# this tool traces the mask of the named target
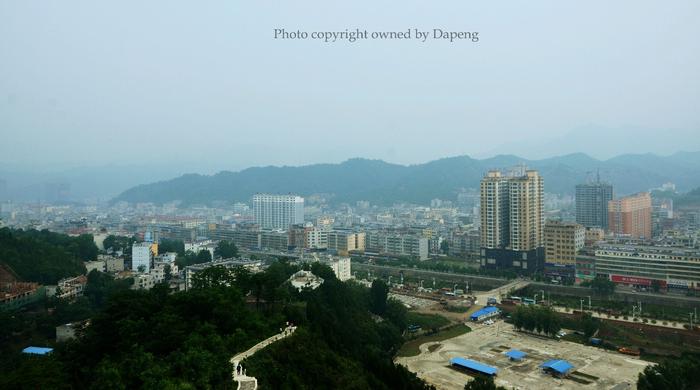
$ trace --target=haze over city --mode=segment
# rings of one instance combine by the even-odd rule
[[[186,172],[211,172],[262,165],[293,165],[341,161],[353,157],[377,158],[401,164],[421,163],[442,157],[468,154],[479,158],[507,152],[533,159],[581,151],[599,159],[621,154],[653,152],[659,154],[700,150],[700,95],[698,2],[672,1],[659,8],[655,1],[566,3],[543,1],[503,5],[450,1],[437,4],[411,1],[400,4],[365,2],[332,4],[322,1],[237,3],[220,1],[202,5],[189,2],[119,2],[108,4],[80,1],[39,3],[4,1],[0,3],[0,123],[0,163],[37,170],[91,165],[174,164]],[[328,44],[312,41],[272,40],[272,30],[278,27],[325,31],[359,27],[378,30],[402,30],[414,27],[481,32],[479,44],[456,42],[371,41]]]
[[[679,390],[700,388],[700,39],[700,2],[693,0],[475,2],[469,0],[382,2],[273,1],[0,1],[0,389],[220,389],[485,390],[540,389]]]

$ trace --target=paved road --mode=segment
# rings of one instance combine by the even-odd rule
[[[366,269],[391,271],[396,272],[400,271],[409,272],[419,275],[441,277],[454,280],[461,279],[478,279],[494,283],[501,283],[505,285],[511,282],[507,279],[456,273],[434,271],[415,268],[406,268],[402,267],[357,263],[353,263],[353,267]],[[696,304],[700,308],[700,298],[681,295],[660,294],[648,292],[627,291],[619,289],[614,293],[636,300],[642,298],[648,298],[651,300],[660,300],[669,299],[675,302],[684,302],[691,305]],[[530,286],[546,290],[553,287],[560,288],[564,288],[569,290],[577,295],[584,296],[590,295],[590,289],[586,287],[574,286],[565,286],[555,285],[523,279],[516,279],[528,282]],[[499,288],[503,289],[504,285]]]
[[[361,263],[352,263],[353,267],[362,268],[369,268],[375,270],[382,270],[398,272],[399,271],[409,272],[417,274],[438,276],[456,278],[462,278],[477,279],[492,282],[502,283],[504,284],[509,283],[507,279],[483,276],[466,274],[435,271],[416,268],[409,268]]]
[[[478,291],[474,293],[477,298],[477,302],[476,303],[483,306],[487,304],[487,299],[490,297],[496,297],[500,302],[501,294],[509,295],[511,291],[526,287],[531,283],[530,281],[518,279],[511,282],[503,286],[484,292],[478,292]]]

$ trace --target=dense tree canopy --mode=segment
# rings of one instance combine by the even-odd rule
[[[425,389],[426,385],[412,373],[391,361],[401,342],[406,320],[405,308],[391,299],[385,302],[384,316],[372,315],[370,290],[355,282],[343,283],[330,274],[330,268],[321,264],[312,266],[315,272],[326,275],[324,283],[318,289],[299,292],[286,281],[299,267],[281,261],[271,264],[264,272],[253,274],[243,268],[211,268],[201,273],[195,288],[173,294],[164,283],[148,291],[134,291],[97,272],[90,273],[84,301],[88,307],[103,306],[91,314],[91,321],[83,336],[73,342],[58,344],[52,357],[28,359],[19,355],[19,348],[7,353],[0,371],[0,388],[44,388],[129,389],[134,388],[165,389],[233,389],[231,356],[278,332],[289,320],[300,327],[295,334],[270,346],[243,362],[249,374],[256,376],[263,388],[296,389],[339,388],[350,389]],[[0,331],[4,325],[0,316]]]
[[[639,374],[637,386],[639,390],[684,390],[697,389],[700,383],[700,356],[693,354],[685,354],[678,358],[670,358],[656,365],[646,367],[644,371]]]
[[[238,257],[238,249],[236,245],[231,241],[223,240],[218,243],[214,253],[216,257],[225,258],[231,258]]]
[[[183,268],[187,266],[197,264],[204,263],[212,261],[211,253],[207,250],[201,250],[197,253],[188,250],[182,255],[178,255],[176,259],[176,263],[179,267]]]
[[[75,237],[43,230],[17,230],[3,227],[0,231],[0,262],[8,266],[24,281],[31,281],[46,284],[55,284],[60,279],[85,273],[83,262],[96,259],[98,250],[94,243],[92,235],[82,235]]]
[[[517,307],[512,316],[513,324],[516,329],[523,329],[530,332],[542,333],[553,336],[561,329],[561,324],[558,315],[549,307],[535,305],[521,306],[523,305]]]
[[[503,386],[496,386],[493,377],[480,376],[476,376],[465,385],[464,390],[506,390]]]
[[[179,255],[185,255],[185,249],[183,240],[172,239],[160,239],[158,245],[158,252],[160,253],[173,252]]]
[[[120,251],[126,254],[130,255],[133,243],[137,241],[135,237],[131,237],[112,235],[108,235],[103,242],[103,246],[107,252],[116,252]]]

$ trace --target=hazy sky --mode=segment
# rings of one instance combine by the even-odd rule
[[[255,165],[335,162],[356,156],[413,164],[451,155],[485,156],[506,151],[534,158],[579,150],[601,158],[623,152],[671,153],[677,150],[700,150],[700,1],[678,1],[377,1],[110,1],[32,1],[0,0],[0,161],[6,163],[176,163],[190,160],[227,169]],[[357,28],[380,31],[439,28],[455,31],[479,31],[480,42],[357,41],[331,44],[310,40],[273,40],[273,29],[327,31]]]

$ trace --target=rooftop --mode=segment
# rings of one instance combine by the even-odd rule
[[[489,375],[495,375],[498,371],[498,369],[466,358],[455,357],[455,358],[450,359],[450,364],[454,366],[458,366],[472,370]]]
[[[566,360],[556,359],[554,360],[550,360],[543,363],[539,366],[542,368],[551,370],[559,374],[565,374],[572,370],[574,366]]]
[[[39,355],[45,355],[51,353],[53,350],[53,348],[41,347],[30,346],[22,350],[23,353]]]
[[[506,352],[505,351],[505,355],[514,360],[520,360],[526,356],[528,354],[524,352],[516,349],[512,349]]]

